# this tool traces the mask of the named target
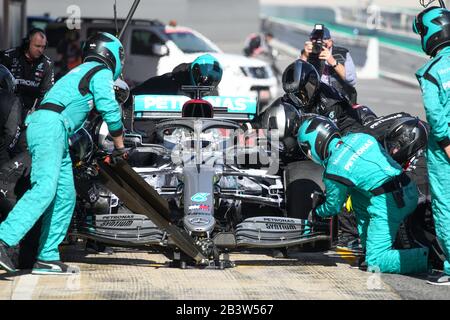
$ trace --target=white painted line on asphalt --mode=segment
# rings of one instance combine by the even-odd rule
[[[31,300],[32,298],[33,292],[38,282],[40,276],[38,275],[27,274],[27,275],[20,276],[17,285],[16,285],[11,298],[13,300]]]
[[[383,79],[383,77],[396,81],[406,84],[412,86],[410,87],[420,88],[419,84],[414,75],[406,76],[390,72],[385,71],[381,71],[380,75]]]
[[[391,88],[386,86],[380,87],[375,86],[371,82],[369,86],[369,84],[365,85],[357,85],[357,89],[358,93],[360,93],[368,91],[369,91],[368,94],[377,92],[382,93],[386,93],[399,94],[410,95],[416,93],[419,98],[420,96],[420,90],[415,89],[410,87],[399,85]]]
[[[80,291],[81,287],[81,273],[77,273],[79,274],[71,275],[70,275],[67,277],[66,286],[67,289],[73,291]]]
[[[366,97],[364,102],[378,103],[383,102],[383,100],[379,98]]]
[[[405,104],[405,102],[404,101],[392,100],[388,100],[386,103],[389,105],[393,105],[404,106]]]

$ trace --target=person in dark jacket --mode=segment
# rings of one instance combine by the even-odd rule
[[[0,167],[10,160],[9,150],[14,146],[20,131],[21,117],[21,103],[14,93],[15,87],[15,79],[6,67],[0,64]]]
[[[352,106],[347,99],[334,88],[322,82],[316,69],[308,62],[298,59],[288,66],[283,74],[282,83],[285,93],[283,100],[292,104],[305,113],[315,113],[330,118],[340,130],[343,135],[352,132],[366,133],[371,134],[370,129],[364,126],[363,124],[375,119],[376,115],[367,107],[361,109],[359,105]]]
[[[205,54],[200,56],[190,63],[183,63],[174,68],[172,72],[150,78],[141,84],[135,87],[131,91],[131,95],[155,94],[162,95],[186,95],[181,86],[188,85],[211,86],[216,87],[222,78],[222,68],[217,60],[209,54]],[[216,92],[211,95],[217,94],[217,90]]]
[[[16,93],[20,98],[22,102],[21,120],[24,121],[29,112],[54,84],[54,71],[52,61],[43,53],[47,45],[47,40],[44,30],[37,28],[33,28],[28,34],[26,38],[24,38],[20,47],[10,49],[0,52],[0,64],[3,64],[12,74],[16,80]],[[16,146],[13,154],[17,154],[26,150],[26,141],[25,134],[21,134],[19,141]]]

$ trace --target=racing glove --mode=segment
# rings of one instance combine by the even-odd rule
[[[325,203],[326,198],[324,194],[321,192],[315,191],[311,194],[312,204],[312,211],[322,204]]]
[[[128,150],[125,148],[114,148],[113,152],[111,154],[111,162],[115,164],[116,163],[121,160],[128,160],[129,154]]]

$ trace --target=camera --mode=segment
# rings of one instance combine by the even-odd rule
[[[316,24],[311,34],[310,38],[313,44],[312,53],[314,55],[320,55],[320,54],[323,49],[324,25],[320,24]]]
[[[312,52],[309,54],[308,61],[310,63],[314,66],[320,75],[321,75],[323,70],[324,64],[324,62],[319,59],[319,56],[323,49],[324,43],[323,44],[324,30],[324,25],[322,24],[315,24],[313,31],[311,32],[310,39],[312,42],[313,47],[312,48]]]

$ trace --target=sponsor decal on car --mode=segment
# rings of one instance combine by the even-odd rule
[[[190,100],[190,98],[182,95],[136,95],[134,103],[134,113],[145,112],[181,112],[184,103]],[[257,102],[256,98],[238,96],[234,97],[226,96],[206,96],[202,98],[211,103],[216,108],[226,108],[227,112],[234,113],[256,114]]]
[[[191,205],[188,207],[189,211],[200,210],[204,211],[208,211],[210,210],[210,206],[208,205],[202,204],[198,204],[196,205]]]
[[[211,194],[209,193],[196,193],[191,197],[191,201],[196,202],[206,202],[208,197]]]

